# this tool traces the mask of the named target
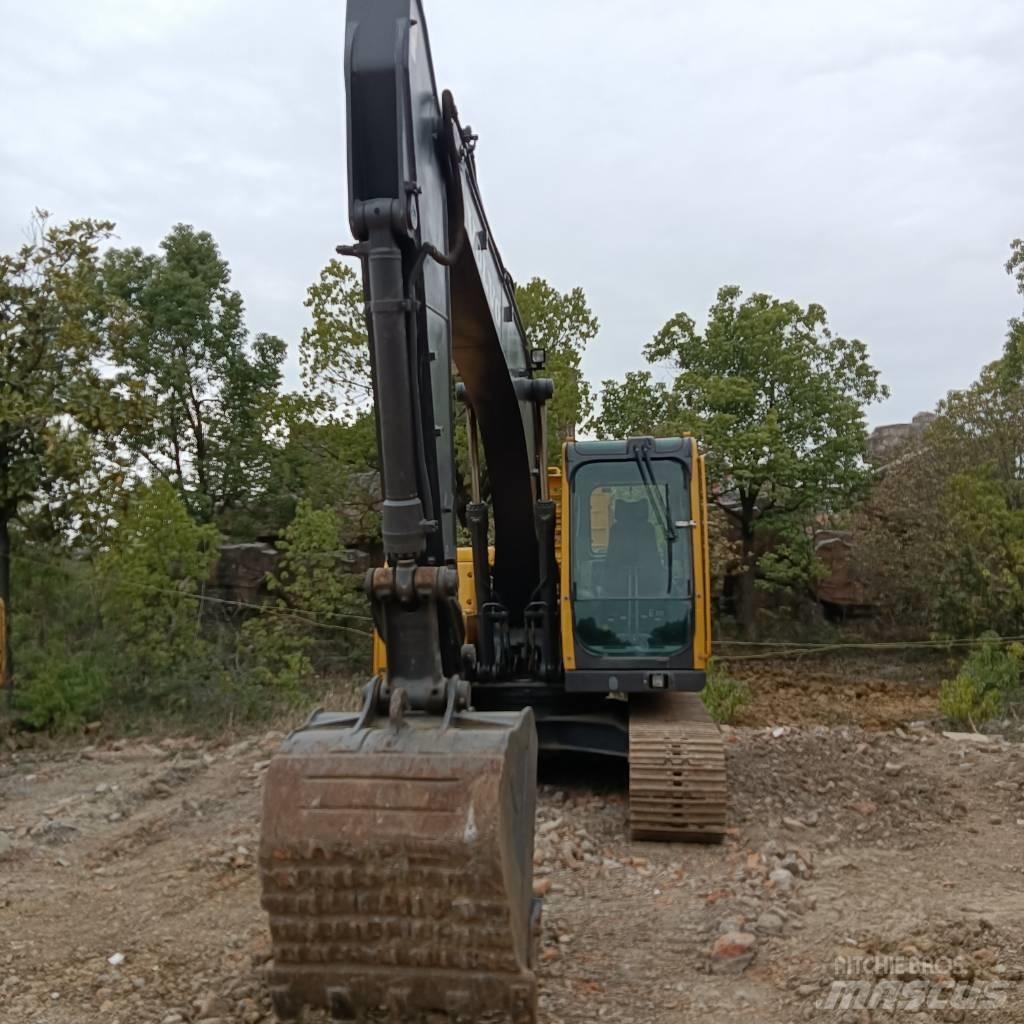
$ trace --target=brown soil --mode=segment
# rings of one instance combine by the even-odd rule
[[[776,661],[737,661],[728,663],[730,673],[748,684],[753,700],[740,714],[737,725],[814,724],[838,725],[855,723],[865,728],[890,729],[914,721],[935,719],[938,715],[937,690],[944,673],[942,663],[929,663],[927,668],[912,670],[899,666],[887,670],[871,662],[855,662],[841,669],[823,667],[815,658],[796,658]]]
[[[734,833],[720,846],[672,846],[628,841],[622,771],[563,761],[546,769],[540,800],[536,872],[546,900],[540,954],[542,1022],[656,1022],[938,1020],[1024,1021],[1024,746],[948,739],[927,724],[935,719],[934,686],[760,666],[747,674],[756,698],[728,743]],[[272,733],[228,741],[152,740],[6,750],[0,757],[0,1018],[4,1024],[181,1024],[198,1020],[255,1023],[271,1020],[263,978],[268,944],[253,866],[262,773],[280,735]],[[986,985],[994,1008],[957,1009],[936,990],[934,1008],[863,1011],[830,1004],[833,981],[882,964],[888,982]],[[745,956],[731,956],[734,932],[754,936]]]

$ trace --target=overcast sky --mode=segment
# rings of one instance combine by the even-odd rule
[[[1024,4],[1021,0],[630,0],[425,0],[439,86],[453,88],[463,119],[479,133],[478,166],[488,214],[506,262],[518,281],[540,274],[561,290],[582,284],[603,328],[584,365],[595,381],[640,366],[642,345],[668,317],[683,309],[702,321],[719,285],[727,283],[826,306],[835,332],[865,340],[893,398],[870,412],[871,423],[904,420],[970,379],[1000,351],[1007,319],[1022,307],[1003,268],[1011,238],[1024,235]],[[211,230],[247,303],[249,328],[296,340],[304,322],[303,294],[339,241],[348,240],[342,109],[343,0],[0,0],[0,247],[18,244],[33,206],[47,207],[58,219],[88,215],[114,219],[122,242],[153,248],[176,221]]]

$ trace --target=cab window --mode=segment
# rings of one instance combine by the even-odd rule
[[[594,653],[620,656],[667,655],[690,644],[693,627],[693,576],[690,519],[690,496],[685,465],[673,459],[595,462],[582,465],[573,476],[572,593],[577,640]]]

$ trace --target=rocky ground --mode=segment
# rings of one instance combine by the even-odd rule
[[[535,861],[536,887],[545,904],[539,955],[544,1024],[708,1022],[1024,1020],[1024,746],[994,738],[946,737],[935,722],[934,687],[882,678],[853,680],[760,669],[751,678],[756,700],[727,740],[734,802],[731,835],[720,846],[670,846],[628,841],[623,775],[600,765],[562,762],[546,766],[540,800]],[[279,733],[221,740],[98,740],[54,747],[10,741],[0,757],[0,1021],[12,1024],[179,1024],[197,1021],[255,1024],[271,1020],[263,976],[269,951],[254,868],[261,779]]]

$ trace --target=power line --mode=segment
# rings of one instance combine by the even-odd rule
[[[372,636],[371,632],[351,626],[326,622],[313,617],[313,613],[286,605],[262,605],[217,597],[195,592],[158,587],[150,584],[108,578],[107,582],[116,589],[142,591],[195,600],[201,602],[248,609],[271,615],[277,615],[295,619],[322,629],[347,632],[368,638]],[[56,569],[70,577],[70,569],[56,562],[31,557],[19,553],[10,555],[12,559]],[[330,618],[348,618],[372,622],[371,616],[354,613],[336,613]]]
[[[1024,642],[1024,635],[990,635],[986,637],[893,641],[807,642],[773,640],[755,641],[725,639],[713,641],[713,647],[767,648],[761,653],[722,655],[730,661],[756,660],[857,650],[937,650],[964,647],[974,647],[997,641],[1001,643]],[[266,614],[292,618],[318,628],[346,632],[369,638],[373,633],[356,627],[324,621],[308,610],[280,604],[267,605],[222,598],[200,593],[159,587],[149,584],[107,578],[108,582],[117,589],[142,591],[195,600],[200,602],[251,610]],[[72,575],[69,568],[55,560],[46,560],[12,552],[11,559],[56,569],[68,576]],[[356,613],[331,613],[330,618],[372,622],[372,616]],[[330,552],[311,552],[310,554],[334,554]]]
[[[721,656],[729,661],[760,660],[837,652],[847,650],[935,650],[976,647],[995,642],[1005,643],[1024,642],[1024,635],[996,636],[990,635],[986,637],[903,641],[892,641],[828,643],[800,643],[781,641],[751,641],[725,640],[713,642],[713,647],[732,646],[755,647],[770,647],[774,649],[759,653],[734,655],[726,654]]]

